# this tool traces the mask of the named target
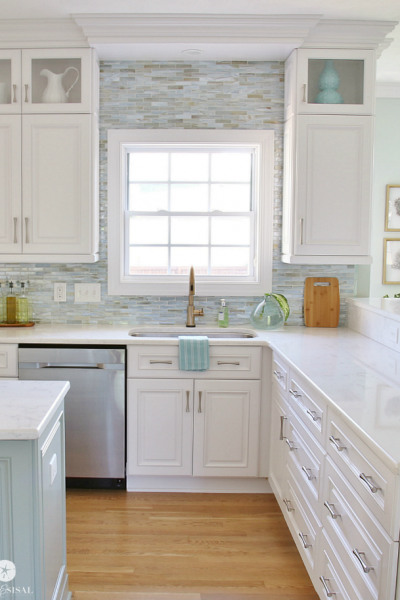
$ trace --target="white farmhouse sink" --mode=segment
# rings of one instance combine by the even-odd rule
[[[180,329],[174,328],[151,329],[137,328],[131,329],[128,333],[130,336],[144,338],[176,338],[180,336],[206,336],[213,339],[234,339],[255,338],[259,336],[256,333],[250,330],[242,329],[229,329],[225,330],[217,328],[200,328],[202,327],[189,328],[184,328]]]

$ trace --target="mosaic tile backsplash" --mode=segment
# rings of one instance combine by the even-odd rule
[[[287,265],[280,262],[282,200],[284,62],[177,62],[109,61],[101,63],[100,104],[100,261],[95,264],[38,264],[0,265],[0,281],[7,277],[31,282],[30,294],[33,301],[36,321],[49,323],[156,324],[181,325],[185,323],[187,299],[182,297],[116,297],[107,295],[107,129],[115,128],[273,129],[275,133],[275,170],[273,291],[284,294],[288,299],[291,310],[288,325],[303,325],[303,303],[304,281],[307,276],[335,276],[339,278],[341,297],[341,326],[345,323],[345,298],[355,296],[355,266],[313,266]],[[231,324],[248,324],[250,311],[262,298],[232,297],[227,299]],[[74,304],[74,283],[97,282],[101,284],[102,300],[99,304]],[[196,297],[196,304],[204,308],[205,317],[201,320],[201,324],[216,325],[219,297]],[[58,304],[53,301],[53,286],[55,282],[67,282],[67,302]]]

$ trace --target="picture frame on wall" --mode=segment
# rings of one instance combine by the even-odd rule
[[[393,231],[400,232],[400,184],[391,184],[386,186],[386,206],[385,227],[385,231]]]
[[[385,238],[384,241],[383,266],[383,284],[387,284],[400,285],[400,238]]]

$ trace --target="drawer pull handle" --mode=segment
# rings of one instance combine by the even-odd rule
[[[29,243],[29,221],[28,217],[25,217],[25,227],[26,233],[25,238],[26,243]]]
[[[13,102],[15,103],[17,102],[17,98],[16,94],[17,86],[16,84],[13,84]]]
[[[312,547],[312,544],[308,543],[307,536],[307,534],[303,534],[301,531],[299,534],[299,536],[303,544],[304,548],[307,548],[305,549]]]
[[[364,573],[369,573],[369,572],[374,570],[374,567],[370,566],[368,566],[365,562],[363,558],[366,554],[363,552],[358,551],[357,549],[353,549],[353,553],[359,561]]]
[[[150,364],[171,364],[172,366],[172,360],[170,361],[151,360],[150,359]]]
[[[317,415],[316,411],[313,411],[307,408],[306,413],[309,415],[313,422],[315,422],[319,420],[321,418]]]
[[[28,95],[28,84],[25,84],[25,101],[26,103],[29,102]]]
[[[330,504],[327,500],[326,502],[325,500],[324,505],[328,510],[332,518],[332,519],[336,519],[339,517],[341,517],[341,514],[337,513],[335,513],[334,508],[334,504]]]
[[[292,451],[296,450],[298,448],[294,446],[294,442],[293,442],[286,438],[286,442],[289,447],[289,450]]]
[[[289,393],[295,398],[300,398],[301,396],[301,395],[298,391],[290,389],[289,388]]]
[[[15,216],[14,218],[14,243],[17,243],[17,222],[18,220]]]
[[[283,435],[284,421],[288,419],[284,416],[280,416],[280,433],[279,440],[283,440],[287,438]]]
[[[332,435],[331,437],[330,435],[329,440],[334,446],[338,452],[340,452],[346,449],[346,447],[341,445],[340,443],[340,439],[338,438],[334,438]]]
[[[275,370],[273,372],[274,374],[277,378],[279,380],[283,379],[284,377],[281,373]]]
[[[233,365],[240,366],[240,362],[228,362],[218,361],[217,364],[220,365]]]
[[[189,413],[190,411],[189,400],[190,396],[190,392],[188,391],[186,391],[186,400],[187,398],[186,407],[186,412]]]
[[[199,391],[199,403],[198,412],[201,413],[202,411],[201,403],[202,399],[202,391]]]
[[[291,512],[295,510],[291,505],[291,503],[289,499],[283,498],[283,501],[285,504],[288,512]]]
[[[363,473],[362,472],[359,476],[359,477],[367,486],[371,492],[371,493],[375,493],[382,489],[379,487],[374,485],[371,480],[372,479],[371,476],[367,476]]]
[[[316,478],[316,477],[312,475],[312,473],[311,469],[304,466],[302,466],[302,470],[306,475],[306,476],[309,481]]]
[[[329,579],[322,576],[319,577],[321,578],[319,578],[322,583],[323,586],[326,594],[329,598],[336,594],[336,592],[330,591],[327,582],[331,581]]]
[[[307,85],[305,82],[303,85],[303,102],[306,103],[307,101],[306,93]]]

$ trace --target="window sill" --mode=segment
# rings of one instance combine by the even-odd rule
[[[186,280],[181,282],[151,282],[147,283],[139,282],[122,282],[114,281],[110,277],[108,285],[108,294],[122,296],[169,296],[173,297],[180,296],[187,296],[189,292],[189,275]],[[203,282],[196,281],[196,296],[215,296],[222,297],[261,296],[271,289],[271,281],[265,280],[261,282],[226,283],[222,282]]]

